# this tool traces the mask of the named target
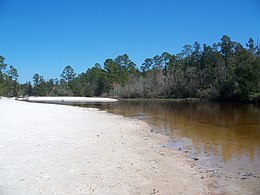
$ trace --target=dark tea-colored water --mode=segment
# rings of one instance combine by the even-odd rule
[[[152,127],[153,131],[168,135],[171,139],[167,145],[171,147],[175,147],[188,153],[191,158],[197,157],[201,163],[225,174],[225,178],[235,178],[243,180],[246,174],[258,179],[260,185],[260,108],[255,105],[227,104],[221,103],[197,102],[169,102],[147,101],[131,102],[133,101],[121,101],[116,103],[110,104],[88,105],[88,107],[95,107],[113,113],[144,120]]]

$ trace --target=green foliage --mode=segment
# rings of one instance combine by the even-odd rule
[[[120,89],[122,97],[148,97],[185,98],[189,97],[202,98],[214,100],[226,100],[244,101],[250,99],[251,95],[259,92],[260,86],[259,82],[260,76],[260,69],[259,46],[255,45],[253,39],[250,38],[246,49],[240,44],[232,41],[228,36],[224,35],[219,43],[214,43],[212,47],[204,44],[202,49],[198,42],[194,43],[193,47],[186,44],[180,54],[174,55],[164,53],[160,56],[156,55],[155,57],[146,59],[141,67],[142,72],[138,80],[136,78],[129,82],[127,86]],[[167,61],[164,60],[167,55]]]
[[[61,78],[65,80],[65,82],[69,83],[70,82],[76,77],[76,74],[74,73],[74,69],[69,65],[65,67],[61,75]]]
[[[15,97],[19,96],[18,95],[19,89],[19,84],[17,81],[19,76],[17,70],[11,65],[8,70],[8,65],[4,63],[5,59],[3,56],[0,56],[0,96]]]
[[[20,86],[20,95],[53,96],[116,96],[126,98],[201,98],[209,100],[217,100],[254,101],[259,101],[260,87],[260,47],[254,43],[254,39],[250,38],[245,48],[239,43],[233,41],[225,34],[218,43],[215,43],[211,46],[205,44],[201,46],[197,41],[192,45],[185,45],[182,51],[176,55],[165,52],[159,55],[145,59],[139,70],[135,63],[131,60],[127,54],[120,55],[114,59],[109,59],[105,60],[103,67],[99,64],[78,75],[74,73],[74,69],[69,65],[64,68],[60,80],[56,79],[46,80],[38,74],[33,75],[33,86],[30,82],[19,85],[17,81],[18,77],[17,70],[12,66],[8,67],[4,62],[4,57],[0,56],[0,95],[11,96],[17,96]]]

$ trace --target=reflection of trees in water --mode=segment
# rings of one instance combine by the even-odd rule
[[[173,137],[182,137],[191,139],[194,146],[198,153],[203,152],[209,153],[215,155],[222,155],[223,160],[229,160],[233,156],[247,154],[253,160],[255,152],[259,152],[260,142],[260,109],[253,105],[235,105],[215,103],[187,102],[181,102],[177,103],[173,102],[149,102],[120,102],[116,104],[103,105],[103,108],[107,108],[114,113],[123,114],[127,116],[143,116],[143,113],[149,117],[144,119],[151,124],[160,128],[165,133]],[[203,148],[197,147],[203,145]]]

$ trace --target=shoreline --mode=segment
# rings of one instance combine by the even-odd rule
[[[55,193],[62,194],[75,194],[79,193],[92,194],[167,194],[171,193],[178,194],[202,194],[211,193],[211,189],[214,182],[210,175],[197,169],[194,161],[190,159],[182,152],[167,147],[168,137],[160,134],[151,133],[150,128],[145,122],[135,119],[131,119],[97,110],[84,108],[50,104],[33,104],[2,98],[0,100],[1,128],[0,132],[2,136],[0,143],[0,168],[2,173],[0,177],[0,193],[7,194],[36,194],[40,193],[47,194]]]
[[[54,96],[56,97],[46,96],[42,97],[38,96],[29,96],[31,97],[22,98],[18,98],[19,101],[33,102],[38,103],[43,103],[62,104],[78,104],[97,103],[111,103],[116,102],[119,100],[112,98],[93,97],[79,97],[61,96]]]

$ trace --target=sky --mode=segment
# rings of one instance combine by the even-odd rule
[[[42,75],[46,79],[59,78],[65,66],[71,65],[77,73],[81,73],[92,67],[97,63],[103,64],[106,58],[114,58],[125,53],[129,55],[130,59],[140,66],[146,58],[161,54],[166,51],[173,54],[178,54],[186,43],[192,45],[195,41],[211,45],[215,42],[219,42],[223,35],[227,35],[233,40],[245,45],[251,36],[256,42],[260,37],[260,0],[0,0],[0,55],[6,58],[5,63],[18,69],[19,82],[31,81],[35,73]]]

